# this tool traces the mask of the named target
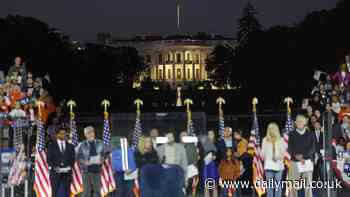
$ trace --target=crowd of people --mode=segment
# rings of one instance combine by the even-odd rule
[[[42,111],[42,117],[46,123],[50,113],[54,112],[56,109],[53,98],[51,97],[49,92],[47,88],[48,86],[49,78],[45,77],[35,77],[33,73],[27,69],[26,64],[21,57],[16,57],[14,60],[14,65],[10,67],[6,76],[3,71],[0,71],[0,113],[9,115],[10,119],[16,118],[27,117],[33,122],[37,117],[37,112],[36,101],[41,101],[45,103],[45,106]],[[9,124],[11,122],[4,122],[7,123]]]
[[[50,171],[50,177],[53,196],[70,196],[70,187],[72,180],[72,171],[74,163],[78,161],[82,174],[82,180],[84,187],[81,197],[100,196],[102,164],[107,155],[111,154],[111,162],[117,189],[110,196],[138,197],[179,196],[194,196],[202,194],[206,197],[227,196],[251,196],[255,191],[253,187],[230,188],[224,185],[225,181],[245,181],[252,187],[254,174],[253,163],[257,153],[255,147],[249,146],[250,139],[243,138],[244,131],[238,128],[224,127],[222,137],[216,129],[200,132],[195,141],[188,142],[185,137],[191,137],[186,130],[179,132],[161,131],[156,128],[142,134],[138,139],[137,146],[133,147],[128,138],[130,148],[123,150],[121,142],[124,137],[116,136],[112,137],[110,146],[106,147],[101,140],[96,139],[95,128],[89,126],[84,129],[85,140],[81,141],[75,150],[69,142],[69,131],[66,124],[67,120],[60,105],[55,105],[41,78],[36,78],[26,68],[20,57],[15,57],[15,64],[9,70],[5,78],[0,76],[0,104],[2,113],[6,113],[11,117],[6,124],[11,124],[11,120],[20,117],[27,117],[34,122],[37,118],[37,107],[35,103],[39,100],[45,103],[41,116],[46,124],[47,134],[49,141],[47,148],[47,160]],[[292,124],[293,129],[289,133],[288,144],[282,136],[283,130],[280,124],[273,122],[269,123],[266,129],[266,136],[261,136],[261,156],[265,180],[281,181],[286,179],[297,181],[302,178],[308,183],[319,180],[324,180],[323,164],[325,153],[324,139],[325,127],[325,114],[331,114],[331,137],[334,144],[333,159],[342,154],[350,154],[350,78],[349,65],[343,63],[336,74],[330,75],[319,71],[315,76],[316,85],[311,92],[310,98],[305,98],[301,106],[296,112],[295,120]],[[267,188],[266,193],[267,197],[279,197],[284,196],[285,190],[290,190],[291,196],[298,197],[300,193],[297,188],[279,188]],[[318,191],[306,187],[304,193],[305,197],[319,196]],[[312,168],[301,171],[300,164],[307,166],[310,162]],[[210,188],[207,184],[208,180],[212,181]],[[285,160],[290,155],[288,164]],[[159,139],[166,139],[162,143]],[[125,162],[125,155],[129,155]],[[123,166],[126,162],[128,167]]]

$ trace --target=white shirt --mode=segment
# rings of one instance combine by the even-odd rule
[[[65,143],[67,142],[57,139],[57,141],[59,148],[61,152],[64,152],[66,147],[66,144]]]
[[[279,171],[284,169],[284,164],[283,162],[286,151],[286,147],[284,142],[282,139],[276,142],[275,143],[275,159],[278,161],[274,161],[273,154],[273,144],[265,139],[264,138],[262,145],[261,153],[264,160],[264,169],[267,170],[277,170]]]

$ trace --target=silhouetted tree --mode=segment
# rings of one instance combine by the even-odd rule
[[[261,30],[261,26],[256,16],[258,13],[256,9],[254,7],[249,1],[244,8],[242,16],[238,21],[238,29],[237,38],[241,46],[247,44],[250,34]]]
[[[219,85],[223,85],[230,79],[232,71],[233,71],[233,60],[234,50],[230,46],[224,45],[217,45],[214,49],[210,56],[207,60],[206,64],[206,68],[209,73],[210,77],[214,80],[215,84]]]

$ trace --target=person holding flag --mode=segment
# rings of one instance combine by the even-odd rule
[[[95,138],[95,130],[93,126],[89,126],[84,128],[84,133],[86,140],[85,140],[79,144],[77,154],[77,159],[79,163],[82,173],[83,183],[84,191],[83,189],[82,197],[89,197],[93,191],[93,197],[100,197],[101,185],[101,177],[100,175],[101,171],[101,167],[105,153],[105,148],[103,142],[100,140]]]

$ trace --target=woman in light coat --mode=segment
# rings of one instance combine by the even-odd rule
[[[281,185],[282,173],[284,169],[284,163],[283,161],[286,154],[286,147],[285,143],[280,134],[279,126],[275,123],[270,123],[267,128],[267,132],[266,136],[263,140],[262,147],[262,151],[261,151],[264,162],[264,166],[266,178],[266,181],[271,182],[273,179],[274,185],[279,184],[279,187],[275,188],[271,187],[267,188],[267,197],[282,197],[282,189]]]

